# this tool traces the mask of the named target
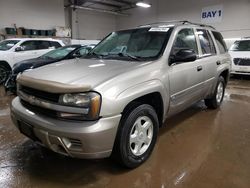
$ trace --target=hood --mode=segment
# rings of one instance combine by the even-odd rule
[[[230,56],[233,58],[250,58],[250,51],[229,51]]]
[[[32,69],[42,66],[55,62],[55,60],[47,59],[38,58],[34,58],[34,59],[25,60],[17,63],[15,65],[14,63],[13,69],[13,73],[16,74],[17,74],[24,71],[28,69]]]
[[[45,81],[49,81],[54,82],[71,85],[87,85],[93,88],[106,81],[127,71],[132,70],[142,65],[142,62],[137,62],[114,60],[105,60],[83,59],[75,59],[71,60],[67,60],[41,67],[37,69],[30,71],[22,73],[28,77]]]
[[[0,59],[1,61],[4,57],[5,59],[5,56],[7,56],[13,53],[13,52],[8,50],[6,51],[1,51],[0,49]]]

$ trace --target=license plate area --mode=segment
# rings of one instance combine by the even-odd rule
[[[31,139],[35,141],[41,142],[40,141],[36,136],[34,133],[33,128],[32,126],[24,122],[19,121],[18,123],[20,132]]]

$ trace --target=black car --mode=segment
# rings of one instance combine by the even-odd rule
[[[71,59],[84,56],[85,55],[91,50],[93,49],[95,45],[68,45],[70,46],[65,46],[51,51],[39,57],[38,58],[25,60],[18,63],[14,64],[12,71],[4,86],[5,86],[6,91],[10,91],[15,92],[16,90],[16,78],[18,74],[26,70],[36,68],[53,63],[63,60]]]

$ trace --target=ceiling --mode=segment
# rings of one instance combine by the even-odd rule
[[[135,3],[139,1],[137,0],[68,0],[66,4],[65,3],[65,7],[71,7],[74,9],[81,9],[92,10],[109,13],[114,14],[118,14],[116,15],[122,14],[120,15],[124,14],[123,11],[131,9],[136,7]]]

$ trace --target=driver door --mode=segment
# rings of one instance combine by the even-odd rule
[[[170,96],[170,105],[169,114],[171,115],[179,112],[183,110],[197,101],[201,99],[204,95],[204,79],[205,79],[203,63],[198,59],[196,61],[188,62],[180,62],[171,64],[169,68]],[[193,28],[185,28],[178,31],[172,48],[171,55],[175,55],[180,49],[193,49],[196,53],[198,58],[198,48],[195,33]]]

